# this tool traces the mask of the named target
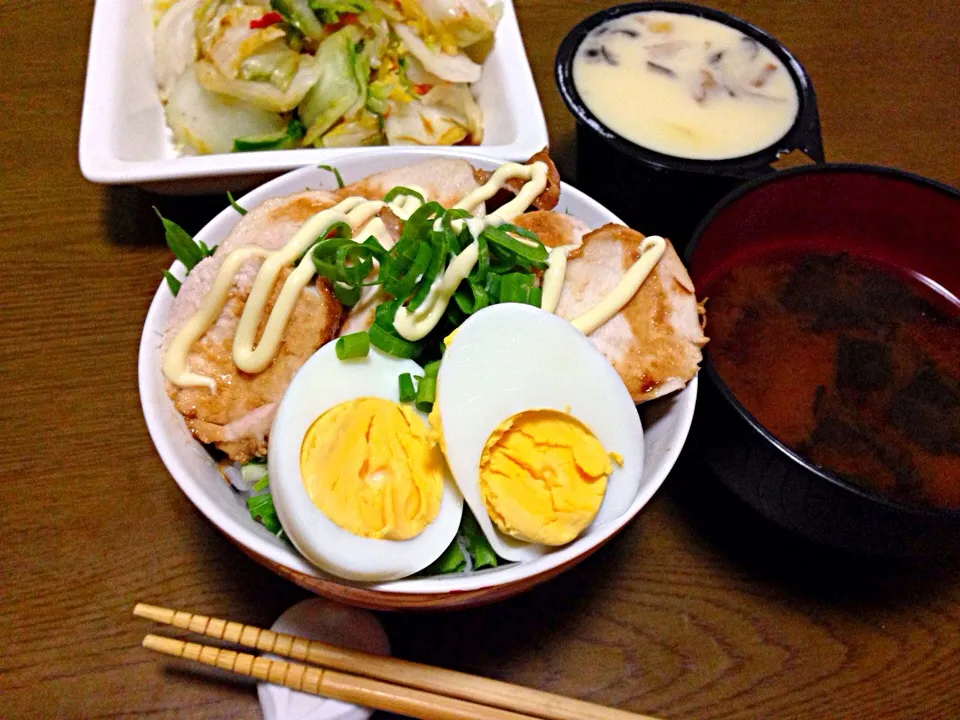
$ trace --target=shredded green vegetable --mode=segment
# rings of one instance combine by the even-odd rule
[[[169,287],[173,295],[176,296],[177,295],[182,284],[181,281],[174,276],[167,270],[163,270],[162,272]]]
[[[417,199],[423,204],[425,201],[424,197],[418,192],[403,186],[396,186],[384,196],[383,201],[386,203],[390,203],[397,197],[402,195],[415,197]]]
[[[159,210],[154,206],[154,210],[164,226],[166,243],[175,256],[186,268],[187,274],[203,259],[213,254],[214,250],[201,241],[195,241],[192,236],[176,223],[162,216]],[[175,296],[181,287],[180,281],[167,271],[162,272],[171,291]]]
[[[497,557],[470,510],[464,505],[461,521],[456,537],[436,561],[423,570],[421,574],[427,576],[465,572],[469,566],[473,571],[489,567],[496,567],[500,561]]]
[[[248,211],[237,203],[237,202],[230,191],[226,193],[230,206],[235,210],[242,216],[247,214]]]
[[[158,209],[154,207],[154,211],[160,219],[165,229],[165,238],[168,246],[178,260],[183,263],[188,272],[204,258],[213,254],[214,250],[205,245],[202,241],[195,241],[192,236],[176,223],[162,216]]]
[[[339,188],[343,188],[345,184],[341,175],[337,168],[330,165],[322,164],[316,166],[320,169],[328,171],[334,174]]]

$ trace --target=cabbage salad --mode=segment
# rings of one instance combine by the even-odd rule
[[[185,153],[218,153],[310,147],[347,147],[391,144],[420,145],[479,144],[483,137],[483,116],[469,86],[480,78],[482,60],[491,47],[501,5],[488,5],[486,0],[152,0],[158,92],[177,146]]]

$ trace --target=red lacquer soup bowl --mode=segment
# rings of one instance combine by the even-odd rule
[[[912,556],[960,549],[960,300],[960,191],[901,171],[860,165],[823,165],[784,172],[746,186],[723,200],[699,227],[687,254],[694,283],[708,300],[708,347],[700,440],[706,462],[719,479],[751,506],[779,524],[815,540],[849,550]]]

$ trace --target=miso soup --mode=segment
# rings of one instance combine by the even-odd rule
[[[711,325],[709,355],[715,369],[742,405],[781,442],[827,471],[903,503],[960,509],[960,309],[955,300],[936,292],[927,284],[849,255],[810,252],[750,257],[718,278],[707,289]]]

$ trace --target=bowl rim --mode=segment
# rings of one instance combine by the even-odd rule
[[[868,501],[875,502],[894,512],[939,519],[960,520],[960,509],[953,509],[912,505],[898,501],[845,479],[791,449],[760,423],[736,397],[710,359],[709,350],[705,353],[702,367],[710,381],[736,413],[765,441],[802,468],[839,488],[850,492]],[[785,179],[810,174],[867,174],[909,182],[944,194],[960,203],[960,189],[939,181],[897,168],[861,163],[824,163],[781,170],[751,181],[729,193],[713,208],[697,226],[684,252],[684,260],[690,265],[701,238],[712,222],[730,206],[763,185]]]
[[[641,2],[631,2],[600,10],[583,19],[567,33],[556,52],[554,67],[555,81],[563,102],[581,126],[585,126],[620,152],[659,170],[712,174],[753,175],[750,171],[773,162],[782,154],[800,149],[817,162],[824,162],[822,142],[816,96],[811,79],[799,60],[781,42],[759,27],[730,13],[690,3],[670,0],[648,0]],[[647,148],[625,138],[611,129],[586,107],[573,81],[573,63],[576,52],[589,32],[604,22],[627,15],[651,11],[663,11],[696,16],[724,24],[761,43],[782,62],[790,74],[798,94],[797,114],[791,127],[774,142],[747,155],[711,160],[676,157]]]
[[[153,443],[167,470],[190,501],[213,525],[246,553],[284,577],[320,594],[331,596],[333,592],[324,592],[324,585],[339,591],[342,600],[369,607],[407,609],[421,595],[436,600],[429,607],[456,606],[485,602],[484,596],[507,597],[506,588],[516,587],[518,592],[544,581],[582,560],[613,537],[645,507],[674,467],[688,436],[695,411],[698,382],[696,375],[675,397],[682,397],[676,432],[671,437],[670,446],[662,452],[661,469],[636,496],[625,513],[598,529],[592,542],[574,553],[567,546],[534,561],[543,565],[534,572],[503,580],[494,579],[499,571],[485,570],[464,579],[470,581],[466,587],[404,587],[400,584],[414,580],[433,580],[437,585],[452,584],[453,578],[407,578],[387,583],[356,583],[321,573],[301,557],[301,566],[289,566],[266,539],[252,534],[249,528],[243,527],[241,535],[236,532],[237,522],[220,504],[207,498],[204,491],[191,477],[190,468],[178,458],[173,446],[176,441],[166,430],[162,415],[152,404],[169,400],[162,388],[158,394],[152,386],[152,374],[156,372],[157,334],[171,301],[166,283],[160,280],[144,322],[138,356],[138,386],[144,418]],[[381,158],[388,164],[392,155],[414,162],[435,157],[449,157],[493,165],[501,164],[502,160],[477,153],[447,153],[442,149],[434,149],[433,153],[382,148],[375,150],[345,152],[337,161],[374,162]],[[288,184],[315,171],[317,166],[309,165],[292,171],[261,185],[237,200],[242,206],[252,194],[254,204],[271,197],[289,193]],[[574,187],[562,182],[562,191],[602,212],[609,222],[622,222],[611,211]],[[207,228],[240,219],[228,205],[195,235],[201,239]],[[169,268],[180,278],[183,269],[178,261]],[[308,585],[298,578],[306,574],[314,581]],[[284,572],[274,569],[279,564]]]

